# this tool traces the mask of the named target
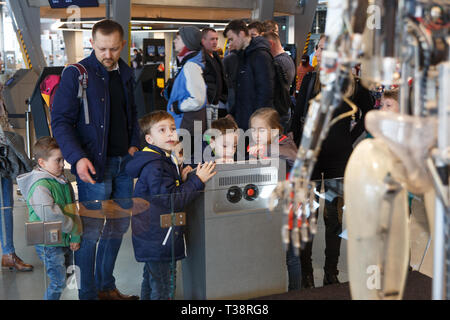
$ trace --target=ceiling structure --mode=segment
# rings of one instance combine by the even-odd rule
[[[225,1],[221,0],[131,0],[131,32],[152,32],[177,31],[181,26],[195,24],[200,28],[211,26],[218,30],[222,30],[230,20],[237,19],[246,19],[250,20],[253,12],[258,5],[257,0],[229,0]],[[78,22],[74,22],[73,15],[75,11],[64,9],[55,9],[50,7],[48,0],[28,0],[29,6],[40,7],[40,17],[46,19],[59,19],[61,22],[58,29],[69,30],[90,30],[92,26],[95,22],[104,18],[106,14],[106,9],[105,0],[98,0],[99,6],[95,7],[80,8]],[[287,16],[302,13],[302,8],[298,6],[299,0],[274,0],[274,16]],[[65,23],[67,20],[70,24]]]
[[[175,32],[183,26],[195,25],[200,29],[207,27],[213,27],[218,31],[222,31],[230,20],[210,20],[206,21],[202,20],[182,19],[183,20],[169,19],[133,18],[131,21],[131,32]],[[92,19],[82,19],[78,22],[68,21],[64,21],[67,19],[62,19],[57,28],[63,30],[72,31],[91,30],[93,25],[98,20]]]
[[[253,11],[257,5],[255,0],[188,0],[131,0],[131,15],[133,20],[154,19],[182,20],[191,21],[229,21],[233,19],[250,19]],[[52,9],[47,0],[28,0],[29,6],[40,7],[40,12],[41,18],[60,19],[68,19],[72,13],[70,10],[62,9]],[[275,0],[274,7],[274,16],[282,16],[291,15],[302,12],[302,8],[298,7],[298,0]],[[96,19],[104,18],[106,10],[105,0],[99,0],[99,7],[81,8],[80,14],[83,19]]]

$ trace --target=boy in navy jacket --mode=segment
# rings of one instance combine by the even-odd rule
[[[133,178],[139,178],[135,186],[134,196],[146,199],[150,202],[150,208],[141,214],[133,216],[132,221],[133,244],[136,260],[145,263],[141,291],[141,299],[161,300],[170,298],[171,285],[175,280],[175,274],[171,275],[171,269],[176,272],[174,261],[185,258],[184,228],[177,226],[166,229],[160,228],[160,215],[181,211],[190,202],[204,189],[204,184],[215,175],[215,164],[211,162],[199,165],[195,174],[188,175],[192,170],[191,166],[180,167],[177,159],[172,153],[178,141],[175,122],[172,116],[167,111],[155,111],[143,117],[140,121],[140,125],[148,145],[141,151],[136,152],[132,160],[127,164],[126,171]]]

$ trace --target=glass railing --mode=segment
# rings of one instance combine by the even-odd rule
[[[14,299],[35,300],[54,297],[65,300],[90,299],[110,299],[118,296],[111,290],[117,288],[123,295],[133,295],[143,299],[166,297],[177,299],[249,299],[287,292],[289,288],[299,289],[300,283],[295,283],[295,270],[299,273],[300,257],[290,258],[290,273],[287,266],[286,252],[283,248],[281,232],[283,220],[283,210],[280,202],[273,211],[268,210],[270,196],[284,173],[280,174],[278,167],[268,166],[261,168],[251,167],[236,167],[232,170],[218,170],[218,174],[199,192],[184,192],[126,199],[81,202],[77,201],[64,207],[62,216],[60,207],[40,204],[28,207],[22,196],[15,194],[14,207],[3,207],[1,211],[2,242],[6,243],[11,227],[9,220],[13,220],[13,236],[15,253],[26,263],[33,265],[33,272],[19,272],[15,266],[3,268],[0,274],[0,299]],[[321,216],[318,220],[318,231],[311,254],[316,286],[322,286],[325,241],[323,220]],[[342,241],[338,266],[340,281],[347,281],[346,254],[346,242]],[[159,280],[164,284],[163,288],[154,285]],[[155,270],[160,270],[160,278],[155,278]],[[14,184],[14,194],[17,188]]]

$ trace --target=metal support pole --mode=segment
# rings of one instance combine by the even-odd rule
[[[107,19],[111,19],[111,0],[106,0],[106,17]]]
[[[254,10],[252,12],[252,19],[254,20],[258,20],[262,21],[267,20],[271,20],[273,19],[274,7],[274,0],[256,0],[255,2],[256,6]]]
[[[124,31],[124,38],[127,42],[125,47],[121,53],[121,57],[125,62],[129,64],[130,48],[131,43],[131,39],[129,38],[131,26],[130,22],[131,20],[131,0],[112,0],[112,13],[111,18],[117,22],[121,25]]]
[[[432,291],[432,300],[443,300],[443,286],[445,277],[444,274],[444,263],[445,259],[444,248],[444,217],[445,211],[442,202],[436,197],[435,206],[435,216],[434,239],[434,245],[433,268]]]
[[[302,49],[305,47],[305,43],[308,35],[311,32],[313,20],[315,16],[315,13],[317,8],[318,0],[309,0],[305,2],[305,6],[299,12],[295,14],[294,22],[295,26],[294,42],[297,46],[297,57],[296,61],[300,61],[303,53]]]
[[[450,215],[448,206],[447,209],[442,200],[436,195],[435,214],[434,241],[433,272],[432,293],[433,300],[441,300],[449,297],[448,287],[449,275],[445,273],[449,267],[449,259],[448,255],[449,243],[448,230]],[[450,140],[448,136],[448,131],[450,127],[450,96],[448,92],[450,69],[450,62],[448,61],[439,65],[439,88],[438,117],[439,121],[438,130],[438,152],[435,158],[435,166],[439,171],[439,168],[444,169],[450,165],[450,159],[448,159],[448,151],[450,147]],[[443,196],[449,198],[449,190],[448,171],[443,170],[441,176],[441,182],[445,191]],[[446,284],[445,289],[444,291],[444,284]]]
[[[28,103],[28,109],[25,113],[26,119],[26,149],[27,155],[31,160],[31,100],[29,99],[27,99],[26,103]]]

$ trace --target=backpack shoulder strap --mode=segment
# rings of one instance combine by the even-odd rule
[[[88,80],[88,73],[84,65],[83,65],[79,63],[75,63],[75,64],[70,65],[73,66],[77,68],[80,74],[81,79],[79,80],[83,82],[83,88],[85,89],[87,88]]]
[[[90,123],[89,118],[88,106],[88,102],[86,92],[86,90],[88,86],[88,74],[87,69],[83,65],[79,63],[74,63],[76,64],[70,64],[65,67],[61,75],[61,78],[64,72],[67,68],[72,67],[77,69],[79,73],[79,78],[78,76],[79,84],[78,94],[77,96],[83,103],[85,118],[85,123],[88,124]]]
[[[74,63],[76,64],[70,64],[65,67],[61,75],[61,78],[65,70],[71,67],[77,69],[79,73],[79,81],[82,86],[83,89],[86,89],[88,84],[88,73],[86,69],[83,65],[79,63]]]

